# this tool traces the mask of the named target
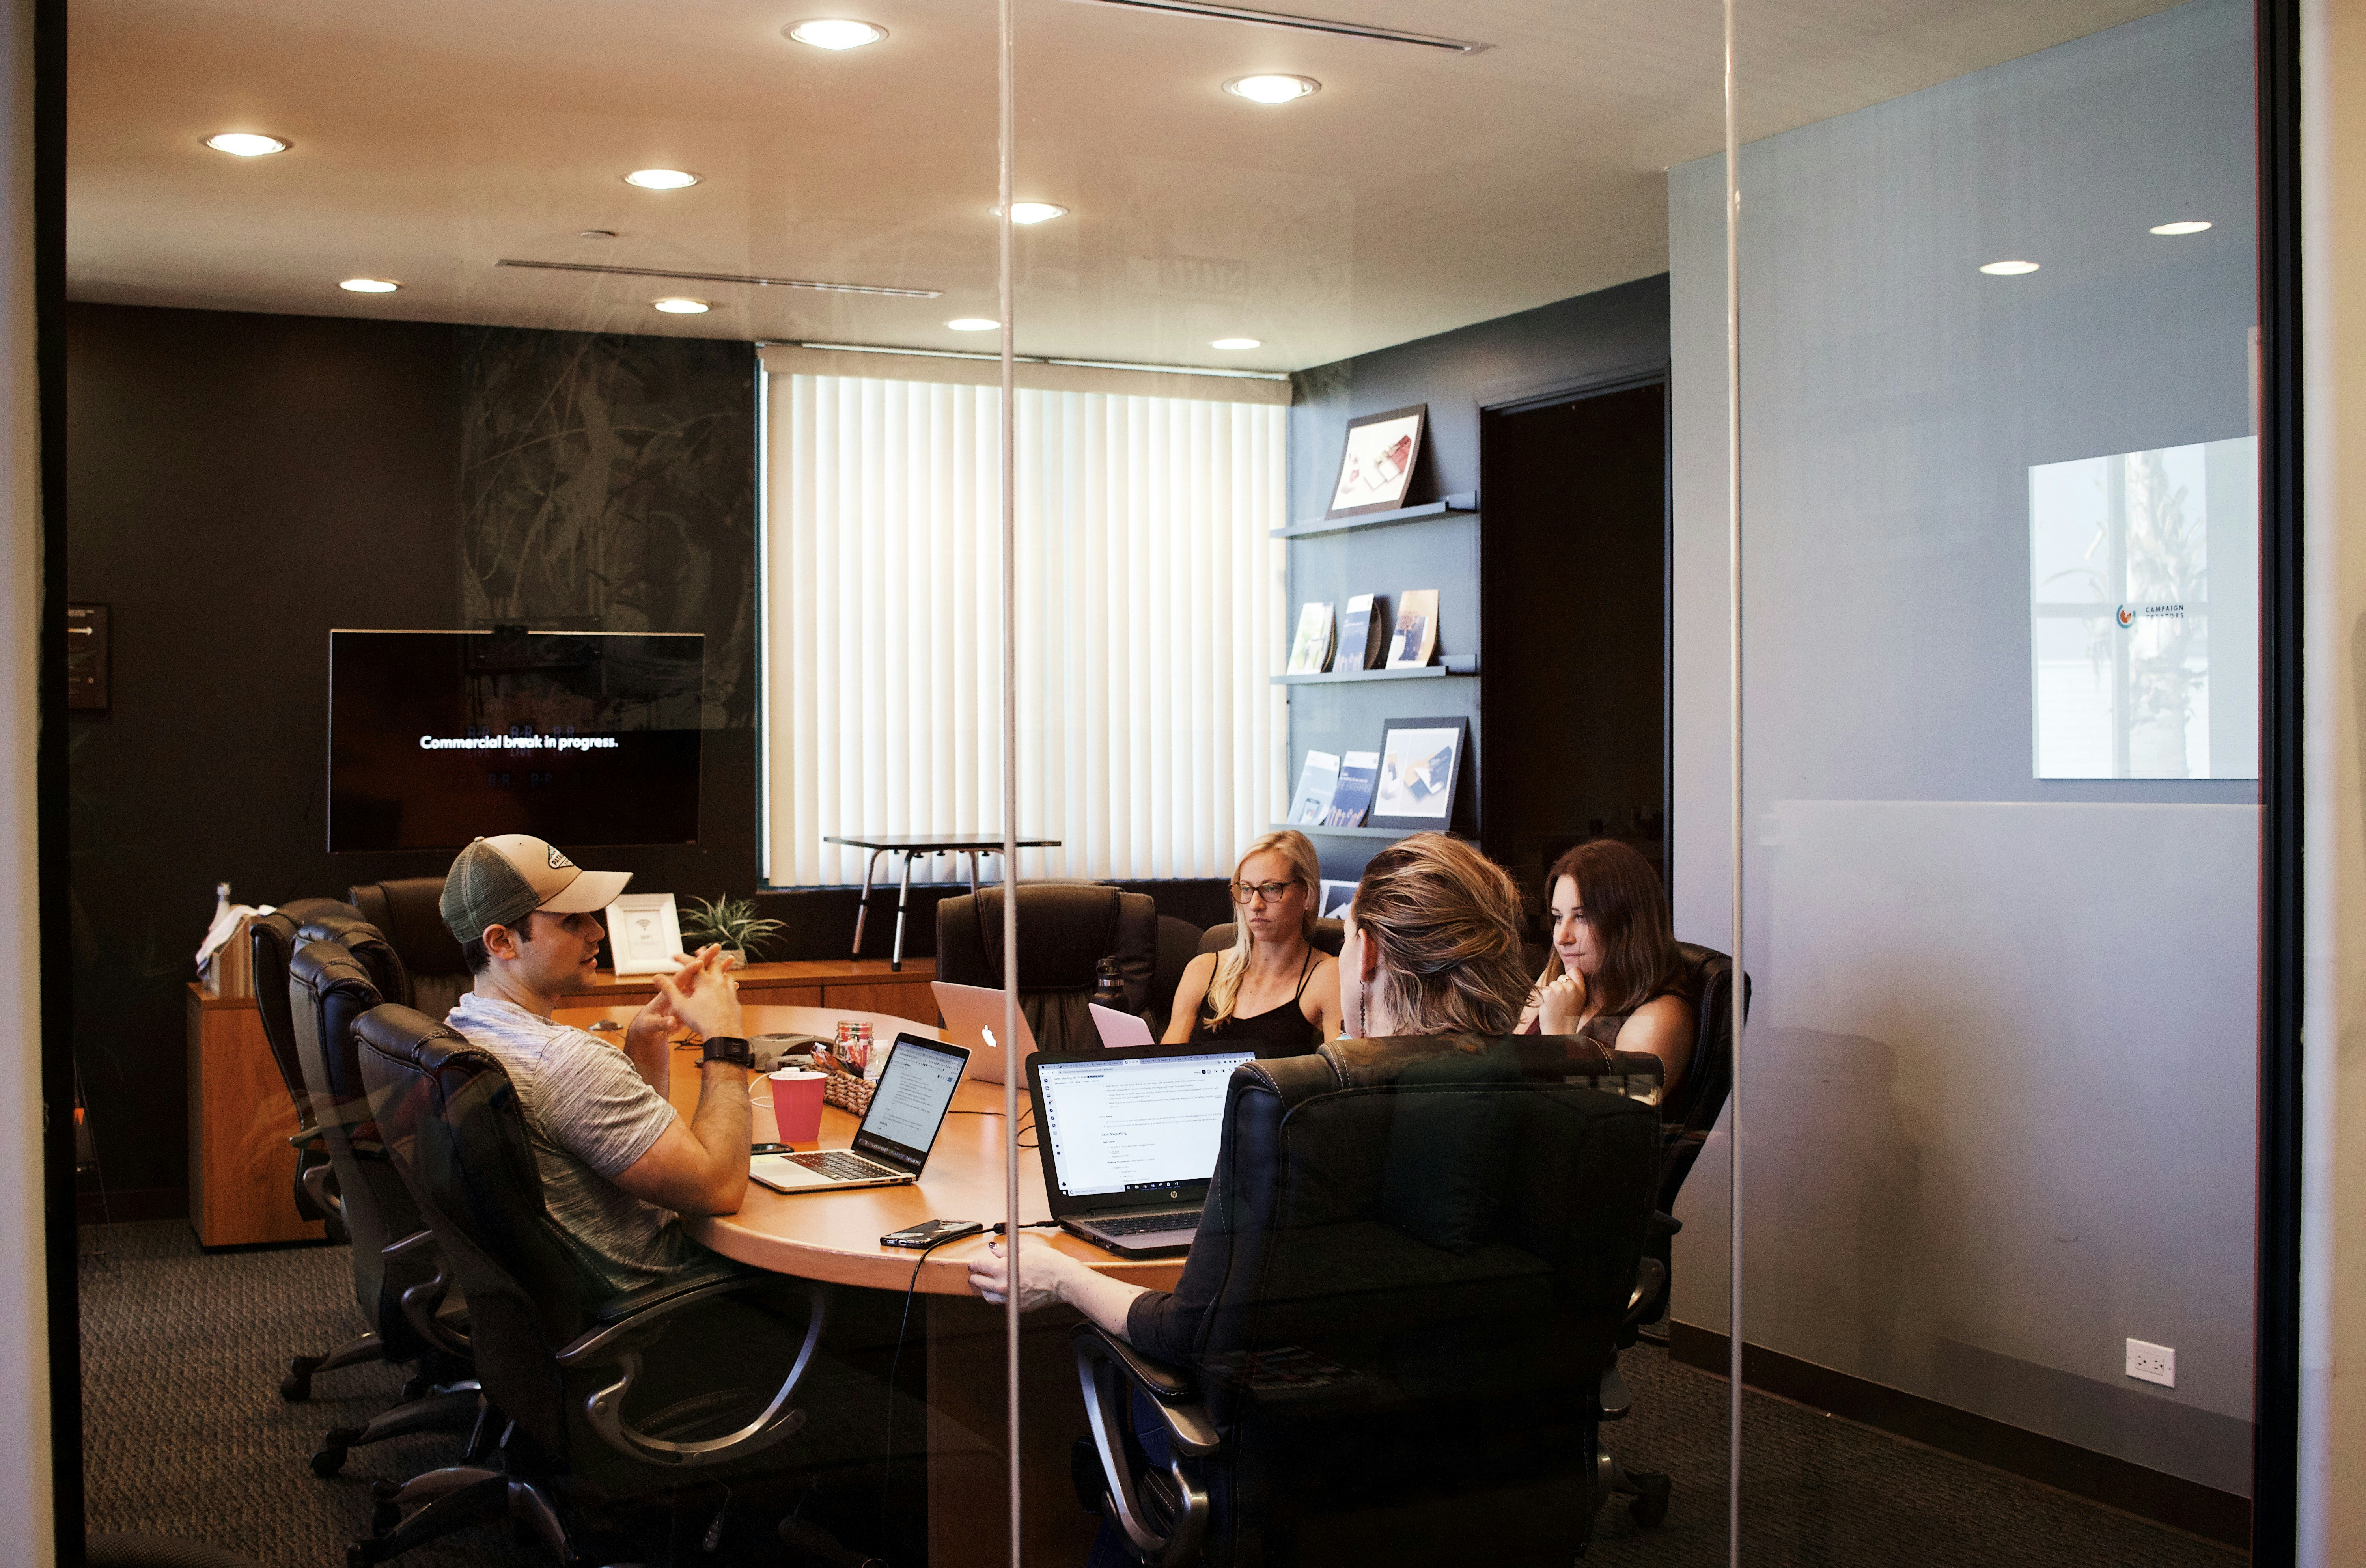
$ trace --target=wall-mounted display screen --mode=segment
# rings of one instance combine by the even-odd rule
[[[2039,778],[2257,778],[2257,474],[2253,438],[2238,438],[2049,464],[2030,468],[2034,775]]]
[[[684,634],[335,630],[330,634],[329,851],[455,850],[479,836],[524,831],[566,848],[694,842],[697,835],[704,636]]]

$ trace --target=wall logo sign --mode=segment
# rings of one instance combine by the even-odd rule
[[[2119,626],[2124,629],[2132,626],[2135,618],[2135,613],[2127,606],[2124,604],[2117,608],[2116,616]]]
[[[2116,612],[2117,624],[2124,629],[2131,628],[2138,618],[2183,620],[2186,607],[2180,603],[2133,605],[2124,604],[2118,606]]]

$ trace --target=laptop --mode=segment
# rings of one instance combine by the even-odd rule
[[[916,1183],[924,1167],[969,1056],[963,1047],[900,1033],[887,1055],[871,1101],[849,1149],[759,1156],[750,1158],[750,1179],[783,1193]]]
[[[1003,990],[933,980],[930,987],[945,1023],[945,1032],[968,1045],[972,1053],[974,1076],[987,1083],[1006,1083],[1007,1051],[999,1042],[1005,1020]],[[1017,1018],[1017,1043],[1022,1062],[1036,1050],[1031,1029],[1022,1011]]]
[[[1138,1016],[1096,1004],[1088,1004],[1088,1011],[1104,1048],[1118,1049],[1155,1044],[1146,1021]]]
[[[1204,1043],[1078,1053],[1039,1054],[1028,1059],[1027,1068],[1050,1213],[1065,1230],[1127,1257],[1153,1256],[1187,1250],[1195,1235],[1221,1144],[1227,1088],[1234,1068],[1256,1057],[1253,1048],[1211,1049]]]

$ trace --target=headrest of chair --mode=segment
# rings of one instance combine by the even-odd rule
[[[351,911],[306,919],[297,933],[299,945],[318,942],[336,942],[359,961],[384,1000],[409,1004],[412,1001],[411,978],[399,953],[377,927]]]
[[[1022,884],[1018,893],[1020,932],[1019,987],[1023,991],[1090,990],[1096,983],[1098,960],[1118,955],[1121,942],[1121,925],[1128,896],[1106,884]],[[1003,888],[988,888],[973,897],[969,912],[989,966],[998,970],[1003,961]],[[1147,931],[1134,934],[1155,960],[1155,907],[1145,896],[1134,895],[1147,917]]]
[[[301,986],[318,997],[338,987],[354,987],[367,990],[371,996],[370,1006],[377,1006],[377,985],[368,969],[341,942],[332,939],[309,941],[297,951],[289,964],[291,984]]]
[[[349,891],[361,917],[377,927],[412,976],[465,974],[468,966],[459,943],[444,923],[441,911],[443,877],[432,876],[388,880],[354,886]]]
[[[328,897],[308,897],[292,900],[277,907],[276,912],[286,916],[299,929],[312,920],[340,918],[354,920],[362,919],[362,912],[352,904]]]
[[[496,1060],[441,1021],[408,1008],[389,1004],[373,1009],[357,1021],[355,1032],[366,1052],[374,1052],[393,1064],[434,1074],[455,1068],[463,1071],[501,1070]]]
[[[1344,941],[1344,923],[1336,919],[1317,919],[1310,942],[1316,950],[1335,957],[1340,953]],[[1237,939],[1237,924],[1227,922],[1211,928],[1200,936],[1198,953],[1219,953],[1230,948]]]
[[[1562,1038],[1536,1035],[1493,1037],[1470,1033],[1332,1041],[1318,1048],[1342,1088],[1375,1088],[1412,1082],[1425,1086],[1456,1083],[1488,1083],[1527,1080],[1560,1082],[1569,1075],[1567,1043]]]

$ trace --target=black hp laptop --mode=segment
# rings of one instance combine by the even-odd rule
[[[1228,1082],[1235,1066],[1256,1058],[1254,1049],[1186,1044],[1065,1054],[1038,1054],[1026,1060],[1050,1212],[1065,1229],[1125,1256],[1145,1256],[1185,1251],[1191,1245],[1220,1149]]]

